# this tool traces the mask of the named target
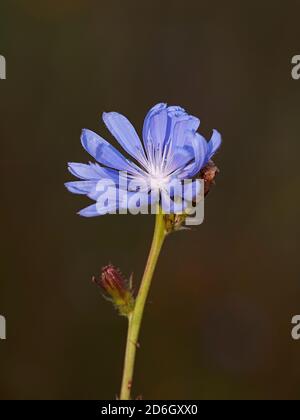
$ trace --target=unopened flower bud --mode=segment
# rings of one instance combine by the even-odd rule
[[[131,281],[127,281],[122,274],[119,269],[118,269],[112,265],[108,265],[102,269],[101,275],[98,277],[93,277],[93,282],[99,286],[104,292],[105,297],[112,302],[117,310],[119,311],[120,315],[127,316],[133,311],[134,305],[134,299],[131,286]]]

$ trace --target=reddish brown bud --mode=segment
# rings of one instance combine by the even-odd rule
[[[219,171],[218,167],[216,166],[212,160],[210,160],[202,169],[200,172],[200,178],[204,180],[204,195],[206,196],[209,192],[211,188],[215,183],[215,178]]]
[[[100,278],[95,280],[95,283],[99,285],[104,291],[109,293],[114,291],[120,295],[120,296],[124,296],[125,293],[127,288],[126,281],[123,276],[119,269],[118,269],[112,265],[108,265],[103,268],[101,274]]]
[[[113,302],[114,305],[118,310],[121,315],[128,315],[132,312],[134,304],[134,299],[132,293],[130,282],[126,280],[122,274],[119,269],[110,264],[102,269],[101,275],[98,277],[93,277],[93,282],[99,286],[104,292],[106,297]]]

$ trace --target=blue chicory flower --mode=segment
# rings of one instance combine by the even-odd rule
[[[81,142],[84,149],[99,163],[68,163],[68,170],[81,181],[66,182],[65,186],[72,193],[85,195],[96,202],[78,213],[82,216],[91,217],[106,214],[110,210],[121,210],[128,205],[128,200],[124,200],[125,196],[134,194],[134,189],[128,185],[135,182],[143,187],[140,191],[140,196],[145,203],[152,205],[159,202],[163,210],[167,207],[169,187],[173,180],[181,182],[188,179],[194,179],[200,171],[209,161],[221,144],[221,137],[218,131],[214,129],[209,143],[197,131],[200,124],[199,119],[186,113],[184,109],[178,106],[167,106],[163,102],[153,107],[146,116],[143,128],[143,144],[134,128],[127,118],[117,112],[103,113],[103,120],[107,128],[132,159],[128,159],[104,139],[95,133],[87,129],[82,130]],[[98,188],[99,182],[104,180],[109,181],[115,185],[118,193],[117,201],[113,209],[101,202],[101,197],[104,191],[102,188]],[[173,202],[172,210],[176,213],[176,206]]]

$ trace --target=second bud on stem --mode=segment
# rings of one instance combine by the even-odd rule
[[[114,306],[118,311],[120,315],[124,316],[128,316],[133,310],[135,301],[133,296],[131,280],[126,280],[118,268],[110,264],[102,269],[100,277],[93,277],[93,282],[99,286],[104,292],[104,297],[112,302]]]

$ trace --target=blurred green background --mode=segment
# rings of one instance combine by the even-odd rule
[[[300,397],[300,343],[291,340],[291,317],[300,313],[299,252],[299,122],[300,83],[291,79],[291,56],[300,53],[299,1],[150,1],[99,1],[68,0],[52,1],[2,0],[0,18],[0,53],[7,59],[7,80],[0,83],[1,183],[1,248],[0,313],[7,317],[7,341],[0,341],[0,399],[114,399],[119,391],[127,322],[116,315],[91,281],[91,276],[98,273],[103,265],[113,262],[128,276],[132,271],[137,285],[144,268],[153,228],[153,216],[120,216],[86,219],[77,216],[76,211],[91,203],[87,198],[68,194],[62,183],[72,179],[66,168],[67,161],[87,162],[89,157],[80,146],[80,129],[89,128],[112,140],[101,121],[101,112],[114,110],[125,114],[140,131],[145,114],[152,105],[162,101],[182,106],[202,120],[201,132],[208,137],[213,127],[223,134],[223,146],[215,160],[221,171],[216,186],[206,202],[205,223],[192,231],[174,235],[167,240],[155,276],[142,328],[133,395],[149,399],[285,399]]]

